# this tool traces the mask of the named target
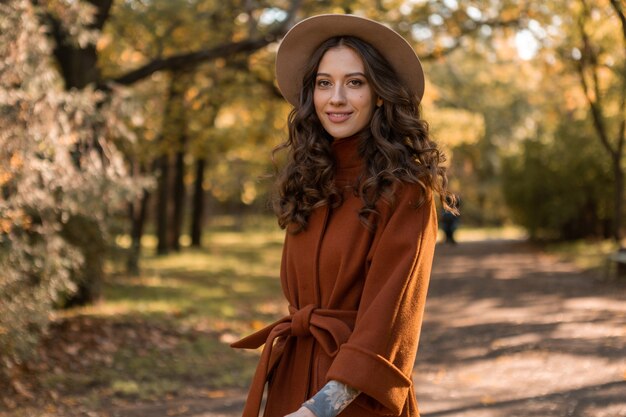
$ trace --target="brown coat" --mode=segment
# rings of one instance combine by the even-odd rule
[[[339,417],[361,417],[385,415],[415,417],[419,415],[411,378],[419,337],[437,233],[436,211],[431,194],[422,206],[416,209],[415,204],[423,191],[417,184],[404,184],[398,188],[393,206],[381,201],[378,208],[381,213],[376,231],[373,235],[358,220],[357,213],[363,202],[351,191],[350,185],[363,169],[363,162],[357,156],[358,137],[333,142],[333,148],[337,161],[336,184],[345,189],[343,204],[337,208],[321,207],[312,213],[306,231],[295,235],[287,234],[284,246],[281,273],[283,291],[290,305],[290,315],[233,345],[234,347],[255,348],[266,343],[250,392],[243,417],[257,417],[265,380],[269,378],[269,388],[264,417],[281,417],[296,410],[331,379],[342,382],[363,392],[341,413]]]

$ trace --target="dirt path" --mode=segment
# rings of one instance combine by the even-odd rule
[[[532,250],[525,242],[495,241],[462,244],[456,247],[442,246],[438,249],[414,378],[423,417],[626,417],[626,285],[599,281],[579,271],[573,266]]]
[[[414,379],[422,417],[626,417],[626,284],[600,281],[581,272],[573,266],[536,251],[522,241],[489,241],[465,243],[455,247],[438,246]],[[167,405],[167,415],[181,415],[197,417],[234,417],[239,415],[245,396],[243,392],[229,392],[222,398],[209,401],[172,403]],[[166,416],[162,407],[138,406],[112,414],[127,417]]]

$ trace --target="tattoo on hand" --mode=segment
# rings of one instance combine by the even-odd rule
[[[314,413],[318,417],[335,417],[342,411],[359,395],[359,391],[344,384],[337,381],[332,380],[325,385],[316,395],[304,403],[303,405]]]

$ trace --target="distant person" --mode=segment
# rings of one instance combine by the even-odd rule
[[[411,376],[417,348],[437,234],[437,219],[433,193],[438,193],[446,208],[450,196],[437,145],[429,138],[427,123],[420,118],[419,104],[425,87],[422,67],[412,47],[398,33],[374,21],[350,15],[318,15],[302,21],[288,32],[277,51],[276,76],[281,93],[294,107],[289,117],[289,138],[278,149],[288,150],[287,161],[278,178],[274,209],[281,227],[287,229],[280,274],[283,290],[289,304],[289,315],[232,345],[237,348],[253,349],[265,344],[242,416],[258,417],[266,381],[269,386],[263,417],[356,417],[390,416],[419,417]]]
[[[455,245],[458,243],[455,239],[454,234],[457,229],[459,225],[460,219],[458,214],[444,208],[442,211],[440,223],[445,235],[445,243]],[[458,210],[460,207],[460,200],[458,197],[454,203],[451,199],[448,200],[448,204],[457,208]]]

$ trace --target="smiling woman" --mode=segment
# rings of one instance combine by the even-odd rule
[[[354,50],[346,46],[337,46],[326,52],[320,63],[316,77],[316,85],[314,93],[314,102],[316,113],[323,127],[335,140],[348,137],[361,131],[370,123],[374,109],[374,103],[376,99],[382,106],[382,100],[376,98],[366,78],[363,62]]]
[[[280,225],[286,230],[280,274],[282,287],[289,304],[289,315],[232,345],[238,348],[256,348],[265,345],[242,416],[258,417],[265,385],[270,383],[263,417],[364,417],[384,415],[419,417],[411,373],[416,353],[437,233],[433,192],[438,192],[445,208],[451,199],[441,155],[429,136],[427,123],[419,117],[419,104],[425,87],[421,64],[409,44],[398,33],[374,21],[349,15],[320,15],[299,22],[285,37],[277,53],[276,76],[282,94],[294,107],[289,117],[289,138],[276,150],[287,150],[287,162],[277,177],[274,209]]]

